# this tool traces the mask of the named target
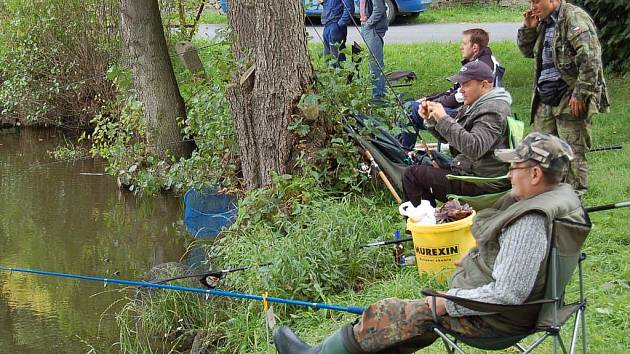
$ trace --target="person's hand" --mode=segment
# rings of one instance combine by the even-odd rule
[[[586,106],[585,102],[574,97],[571,97],[569,103],[570,110],[574,117],[579,118],[586,110]]]
[[[319,4],[323,4],[324,0],[316,0]]]
[[[441,120],[443,117],[447,116],[447,114],[442,104],[434,102],[430,102],[428,106],[429,110],[429,117],[433,119],[437,122]]]
[[[360,22],[363,24],[367,22],[368,21],[368,17],[364,15],[365,16],[361,16],[360,18]]]
[[[429,102],[425,100],[424,100],[422,101],[421,101],[419,106],[418,108],[418,112],[419,116],[425,120],[429,119],[429,112],[430,114],[429,106]]]
[[[436,297],[436,305],[435,312],[437,316],[442,316],[446,314],[447,313],[446,306],[446,299],[440,297]],[[433,309],[433,300],[431,296],[427,296],[429,297],[425,297],[425,302],[430,309]]]
[[[540,21],[538,16],[534,13],[533,9],[530,9],[524,13],[523,14],[524,19],[523,23],[525,27],[530,28],[534,28],[538,26],[539,22]]]

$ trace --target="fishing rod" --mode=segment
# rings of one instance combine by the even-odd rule
[[[596,147],[589,150],[588,152],[596,152],[614,150],[619,150],[623,149],[623,145],[621,144],[615,144],[617,145],[612,145],[606,146]]]
[[[630,207],[630,201],[626,201],[622,202],[617,203],[598,206],[583,209],[588,213],[602,211],[606,210],[617,209],[626,207]],[[357,245],[357,248],[363,248],[374,247],[392,244],[396,244],[413,241],[411,237],[407,238],[390,240],[378,241],[370,243]]]
[[[205,289],[145,282],[117,279],[102,278],[77,274],[52,272],[40,270],[8,267],[0,266],[0,270],[4,271],[24,273],[76,279],[90,281],[100,282],[105,284],[110,283],[142,287],[155,288],[196,293],[208,295],[228,297],[269,302],[307,307],[318,309],[324,309],[361,315],[365,310],[364,308],[351,306],[344,306],[290,299],[273,297],[268,297],[257,295],[212,289]]]
[[[364,152],[366,156],[370,162],[371,166],[375,169],[379,176],[395,199],[398,204],[402,204],[402,200],[398,194],[385,174],[375,160],[369,150],[365,149]]]
[[[160,280],[154,282],[157,284],[161,284],[169,282],[176,280],[188,278],[197,278],[205,287],[210,288],[215,288],[217,282],[224,276],[229,273],[241,271],[249,269],[256,267],[264,267],[272,265],[272,261],[267,263],[249,266],[244,266],[236,268],[213,271],[179,276],[169,278]]]
[[[356,247],[358,248],[364,248],[373,247],[392,244],[397,244],[412,241],[412,237],[408,237],[410,238],[395,239],[393,240],[379,241],[365,244],[361,244]]]
[[[630,201],[625,201],[623,202],[619,202],[617,203],[598,206],[587,208],[584,209],[588,212],[594,212],[608,210],[622,208],[626,207],[630,207]]]

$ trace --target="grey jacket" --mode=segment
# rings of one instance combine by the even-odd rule
[[[493,177],[506,175],[508,166],[495,158],[493,153],[495,149],[504,148],[509,148],[507,122],[507,116],[511,115],[511,106],[512,100],[510,95],[504,88],[495,88],[478,99],[471,105],[462,107],[455,118],[447,116],[439,120],[429,131],[439,139],[448,142],[454,159],[451,164],[452,172],[459,175],[469,175],[483,177]],[[506,182],[488,184],[488,191],[499,191],[505,189]]]
[[[544,297],[547,283],[547,259],[554,229],[554,220],[561,219],[567,223],[562,227],[555,228],[556,236],[555,245],[567,263],[573,257],[577,263],[577,256],[584,240],[591,227],[585,228],[589,222],[578,198],[570,185],[560,184],[548,191],[519,201],[517,201],[508,194],[495,203],[493,207],[480,210],[474,218],[471,230],[476,242],[477,246],[470,250],[461,261],[461,266],[452,276],[449,282],[449,289],[477,289],[495,281],[493,273],[497,256],[501,247],[499,239],[505,228],[528,213],[537,213],[545,217],[546,241],[544,248],[545,258],[540,264],[534,285],[524,302],[539,300]],[[530,315],[515,321],[500,314],[481,315],[481,319],[499,332],[512,334],[525,333],[533,328],[539,315],[539,311],[532,311]],[[467,297],[465,291],[461,293],[455,291],[462,297]],[[568,274],[559,274],[560,279]],[[526,252],[524,248],[519,252]]]
[[[388,29],[388,22],[386,10],[385,1],[383,0],[366,0],[366,11],[369,18],[365,24],[366,29],[374,29],[379,36],[383,37]]]

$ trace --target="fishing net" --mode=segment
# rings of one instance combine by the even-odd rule
[[[219,194],[213,190],[202,190],[198,191],[192,188],[186,192],[185,197],[184,223],[188,231],[195,237],[214,237],[224,228],[228,227],[235,221],[237,212],[236,201],[236,197],[225,194]]]

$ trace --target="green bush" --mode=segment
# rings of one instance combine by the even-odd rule
[[[2,105],[0,115],[13,118],[27,124],[52,125],[74,128],[85,127],[87,123],[100,109],[103,104],[114,97],[116,91],[103,75],[119,50],[119,43],[117,27],[118,18],[117,1],[109,0],[69,0],[51,1],[39,0],[27,1],[7,0],[0,7],[0,101]]]
[[[586,10],[593,18],[600,31],[600,38],[603,48],[603,63],[612,70],[619,72],[626,72],[630,71],[630,1],[624,0],[572,0],[572,2]]]

